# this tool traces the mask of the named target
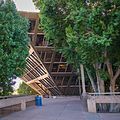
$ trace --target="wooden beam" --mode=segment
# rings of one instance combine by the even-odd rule
[[[28,12],[24,11],[26,12],[20,11],[19,11],[21,15],[29,19],[38,19],[39,17],[38,13],[36,12]]]
[[[68,87],[72,88],[76,88],[77,87],[78,89],[79,85],[72,85]],[[57,87],[62,88],[67,88],[68,86],[67,85],[61,86],[61,85]],[[48,87],[48,89],[53,88],[53,85],[52,87]]]
[[[45,52],[53,52],[54,50],[54,48],[53,47],[45,46],[35,46],[35,50],[38,52],[44,51]]]
[[[54,76],[72,76],[74,74],[71,72],[51,72],[51,75]]]
[[[47,76],[48,78],[48,74],[44,74],[46,75],[40,76],[28,82],[27,83],[27,84],[31,84],[35,82],[46,78]]]
[[[32,85],[27,84],[28,83],[24,81],[24,78],[23,79],[22,78],[23,82],[33,89],[34,90],[41,95],[42,95],[39,91],[38,89],[37,89]]]
[[[49,73],[53,72],[52,71],[54,61],[56,53],[55,50],[52,54],[50,65],[49,69]]]

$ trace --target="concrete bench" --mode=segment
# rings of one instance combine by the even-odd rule
[[[35,95],[31,95],[33,96],[29,96],[19,97],[13,98],[1,99],[0,102],[0,108],[3,108],[16,105],[21,104],[21,110],[25,110],[26,108],[26,103],[32,101],[36,100],[35,99]]]
[[[92,112],[96,113],[96,104],[99,103],[120,103],[120,95],[102,95],[104,94],[97,96],[88,96],[87,102],[88,112]]]

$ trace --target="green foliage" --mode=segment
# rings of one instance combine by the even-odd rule
[[[85,3],[84,1],[73,0],[75,1],[68,0],[64,1],[65,0],[46,0],[48,1],[43,0],[39,0],[40,9],[41,11],[40,15],[42,27],[44,28],[44,31],[47,39],[53,43],[54,43],[55,47],[63,49],[63,53],[67,54],[66,49],[69,53],[69,47],[73,51],[80,57],[81,61],[85,61],[85,65],[87,63],[103,62],[103,54],[105,50],[109,51],[111,55],[113,53],[113,49],[117,47],[119,45],[114,42],[120,43],[118,37],[119,39],[120,25],[120,14],[119,1],[105,1],[101,0],[97,1],[90,1],[89,3]],[[117,49],[114,54],[115,55],[116,53],[118,57],[118,54]]]
[[[14,75],[19,76],[23,74],[26,62],[25,61],[25,60],[28,55],[28,47],[29,39],[27,34],[28,28],[28,21],[24,18],[20,16],[16,9],[15,4],[11,1],[13,0],[7,0],[4,2],[0,2],[0,71],[1,69],[0,76],[0,87],[4,88],[3,89],[3,92],[0,93],[0,95],[8,95],[12,90],[10,83]]]
[[[23,82],[20,84],[20,85],[18,90],[17,90],[20,95],[29,95],[38,94],[36,92]]]
[[[120,1],[118,0],[91,0],[89,1],[81,0],[38,0],[37,6],[40,8],[40,12],[41,24],[44,30],[46,38],[51,42],[52,42],[57,49],[67,58],[68,62],[78,67],[80,63],[84,64],[84,66],[93,66],[93,64],[105,64],[107,58],[108,59],[109,59],[115,71],[120,65],[120,54],[119,56],[120,50],[120,17]],[[100,71],[102,78],[106,79],[109,77],[106,77],[108,73],[105,72],[109,72],[105,69],[104,75]]]
[[[105,81],[109,79],[109,77],[108,73],[104,70],[99,70],[100,75],[101,79]]]

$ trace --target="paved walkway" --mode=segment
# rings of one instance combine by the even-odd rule
[[[14,113],[6,117],[0,119],[1,120],[120,120],[120,113],[112,114],[102,114],[90,113],[86,112],[86,111],[83,106],[84,106],[84,103],[81,101],[80,101],[79,97],[58,97],[60,98],[52,99],[53,98],[45,99],[43,101],[43,106],[41,107],[31,107],[26,110],[27,111],[22,111]]]

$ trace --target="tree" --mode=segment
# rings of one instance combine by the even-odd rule
[[[36,5],[39,7],[39,5],[41,10],[40,15],[41,23],[43,27],[45,35],[48,41],[53,44],[56,49],[57,50],[61,53],[65,55],[64,56],[67,60],[68,63],[73,64],[74,64],[74,67],[77,67],[77,70],[79,72],[78,75],[80,75],[80,71],[81,72],[79,68],[80,68],[79,60],[79,55],[77,54],[76,53],[72,47],[73,46],[68,47],[67,45],[69,44],[66,42],[66,28],[68,25],[69,24],[64,21],[64,20],[66,17],[67,12],[65,13],[64,14],[64,10],[63,11],[60,9],[63,9],[67,10],[65,7],[66,7],[66,1],[62,0],[58,1],[50,1],[50,0],[46,2],[47,1],[40,1],[40,0],[38,1],[34,0]],[[78,77],[79,79],[81,78],[79,77]],[[58,7],[60,6],[61,8]],[[79,66],[79,67],[78,67],[76,66]]]
[[[120,74],[120,54],[119,56],[120,49],[119,47],[120,43],[119,39],[120,35],[120,8],[119,10],[120,5],[120,1],[118,0],[90,0],[92,1],[84,0],[82,1],[76,0],[40,0],[36,2],[37,6],[40,6],[40,12],[41,24],[44,30],[46,38],[48,39],[48,41],[53,43],[56,49],[60,52],[66,57],[68,62],[71,63],[79,68],[80,64],[83,64],[87,71],[89,77],[91,81],[91,83],[95,90],[93,91],[104,92],[105,92],[105,88],[104,81],[107,80],[109,81],[110,91],[113,92],[115,91],[115,84]],[[94,71],[95,74],[92,77],[91,71]],[[95,82],[97,82],[97,87],[95,87]],[[95,78],[96,80],[92,79]]]
[[[32,87],[30,87],[23,82],[20,84],[20,85],[18,90],[17,90],[19,94],[24,95],[29,95],[38,94],[32,89],[30,88]]]
[[[120,3],[118,0],[112,1],[107,0],[103,1],[101,0],[99,1],[95,0],[97,1],[92,1],[84,3],[85,2],[79,2],[79,7],[77,7],[78,3],[74,1],[75,2],[70,2],[69,5],[71,11],[68,17],[69,20],[74,21],[69,25],[67,35],[68,33],[68,35],[67,39],[71,42],[72,41],[73,43],[72,36],[73,36],[77,38],[76,50],[80,56],[85,65],[92,65],[94,68],[96,72],[96,76],[98,85],[98,91],[100,92],[104,92],[104,80],[109,78],[110,82],[110,91],[113,92],[115,91],[115,83],[120,74],[119,64],[119,55],[118,50],[119,52],[120,48],[118,47],[120,43],[119,39],[118,39],[120,35],[120,31],[118,26],[120,25],[120,16],[118,15],[120,11],[119,7]]]
[[[19,13],[17,12],[16,7],[12,0],[7,0],[3,1],[4,0],[0,1],[0,86],[2,89],[0,93],[0,95],[8,95],[12,92],[11,81],[14,77],[15,76],[20,76],[23,74],[26,63],[26,58],[28,55],[28,46],[29,40],[27,32],[28,30],[28,22],[25,18],[21,17]]]

